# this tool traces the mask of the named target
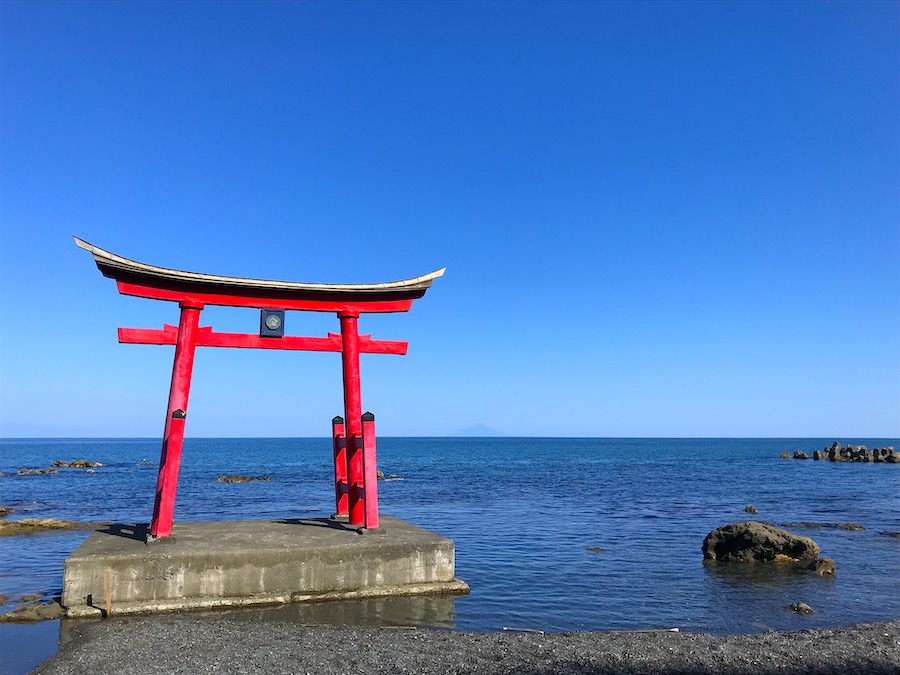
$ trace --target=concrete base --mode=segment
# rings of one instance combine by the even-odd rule
[[[299,519],[272,521],[232,521],[175,523],[172,536],[146,544],[147,525],[114,525],[94,533],[65,561],[62,600],[69,617],[146,613],[175,610],[439,593],[466,594],[469,586],[454,577],[454,542],[390,516],[382,516],[379,530],[361,530],[331,519]]]

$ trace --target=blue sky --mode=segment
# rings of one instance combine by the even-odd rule
[[[410,340],[408,356],[362,356],[363,406],[375,412],[382,435],[444,435],[480,422],[509,435],[616,436],[900,436],[900,103],[898,69],[900,5],[892,2],[769,3],[0,3],[2,88],[0,144],[0,436],[158,436],[162,430],[173,348],[117,344],[117,326],[156,328],[178,320],[175,305],[120,296],[71,235],[142,262],[209,273],[303,281],[369,282],[408,278],[445,266],[448,272],[408,314],[362,317],[360,329],[378,338]],[[318,436],[342,408],[339,354],[199,349],[191,394],[188,436]],[[219,330],[255,332],[257,311],[208,308],[200,321]],[[287,314],[288,334],[321,335],[339,328],[334,315]]]

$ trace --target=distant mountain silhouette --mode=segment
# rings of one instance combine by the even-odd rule
[[[459,437],[500,437],[506,435],[480,423],[468,428],[456,431],[452,436]]]

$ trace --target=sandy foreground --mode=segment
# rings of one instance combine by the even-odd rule
[[[478,633],[421,629],[380,628],[356,626],[305,626],[284,622],[254,621],[249,619],[197,617],[190,614],[118,619],[80,623],[57,656],[32,671],[43,675],[77,673],[411,673],[419,674],[488,673],[900,673],[900,620],[799,632],[728,636],[659,632],[550,633]]]

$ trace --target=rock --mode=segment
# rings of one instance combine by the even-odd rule
[[[379,479],[383,479],[385,476],[385,474],[380,470],[376,470],[376,478]]]
[[[898,538],[900,538],[900,532],[894,531],[883,531],[878,533],[879,535],[884,536]]]
[[[780,456],[781,459],[789,459],[790,457],[790,453],[786,450],[787,451],[783,451]]]
[[[799,613],[805,615],[810,615],[814,613],[814,611],[807,603],[802,602],[798,603],[790,604],[789,608],[792,612]]]
[[[57,474],[58,472],[55,468],[41,469],[23,469],[18,470],[17,475],[29,475],[52,474]]]
[[[262,476],[258,477],[238,475],[220,475],[216,480],[216,482],[231,483],[240,483],[256,481],[272,481],[272,476]]]
[[[835,441],[831,446],[831,450],[832,450],[839,453],[842,448],[842,446],[840,442]]]
[[[884,459],[884,463],[890,463],[895,464],[900,463],[900,455],[894,453],[887,455]]]
[[[26,603],[36,601],[41,599],[41,594],[31,594],[27,595],[19,597],[19,603]]]
[[[720,527],[708,534],[704,540],[702,550],[705,558],[722,561],[747,562],[757,562],[774,561],[778,553],[792,560],[813,560],[817,558],[820,550],[817,544],[808,538],[793,534],[770,525],[753,521],[745,521]]]
[[[836,572],[835,560],[825,557],[827,558],[821,558],[806,565],[806,569],[813,572],[815,574],[821,576],[833,576]]]
[[[55,530],[86,529],[94,529],[110,523],[94,523],[74,521],[66,521],[54,519],[41,519],[28,518],[19,520],[0,520],[0,536],[6,536],[25,535]]]
[[[827,458],[826,452],[817,450],[813,452],[813,459],[816,460],[822,460]]]
[[[822,524],[814,523],[796,522],[798,523],[785,523],[779,524],[780,527],[784,527],[803,528],[816,529],[824,527]]]
[[[14,509],[11,507],[0,506],[0,518],[4,517],[14,512]]]
[[[794,451],[793,455],[793,459],[803,459],[801,460],[809,459],[809,456],[804,452],[798,449]]]
[[[58,467],[62,468],[69,467],[69,463],[61,460],[56,460],[51,463],[52,468],[53,467]]]
[[[749,505],[745,506],[744,511],[748,513],[757,513],[757,508],[752,505]]]
[[[586,549],[584,550],[595,552],[604,552],[607,550],[603,548],[598,546],[594,546],[592,547],[586,547]]]
[[[61,606],[57,600],[42,602],[34,602],[29,604],[21,605],[10,612],[0,615],[0,622],[11,623],[27,623],[58,619],[62,618],[65,614],[65,609]]]
[[[68,465],[72,468],[89,468],[100,467],[104,466],[102,463],[94,461],[89,461],[81,459],[77,459],[72,462]]]
[[[0,594],[0,605],[3,605],[7,603],[10,597],[6,595]]]
[[[856,531],[865,530],[864,526],[854,523],[835,523],[834,528],[844,530],[849,530]]]

